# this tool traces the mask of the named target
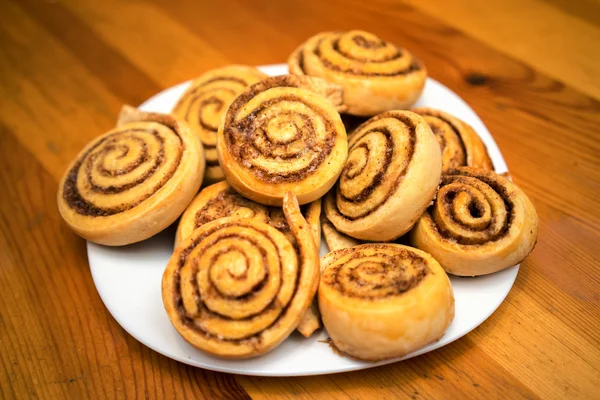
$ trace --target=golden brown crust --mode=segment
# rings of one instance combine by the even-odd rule
[[[235,191],[225,180],[206,187],[194,198],[181,217],[177,230],[175,242],[175,247],[195,230],[207,223],[217,219],[229,217],[237,219],[248,218],[255,219],[267,223],[282,232],[291,243],[295,245],[295,239],[285,217],[282,208],[264,206],[244,197]],[[320,228],[321,200],[319,199],[301,207],[302,213],[312,231],[317,248],[320,244]]]
[[[471,126],[465,122],[447,113],[433,108],[422,107],[410,110],[420,115],[426,120],[439,142],[442,152],[442,168],[443,172],[461,166],[467,166],[489,170],[494,170],[492,162],[484,143]]]
[[[410,247],[396,244],[365,244],[332,252],[321,259],[322,274],[318,294],[319,305],[325,327],[335,346],[342,352],[358,359],[374,361],[403,356],[441,338],[454,317],[454,296],[448,277],[437,261],[427,253]]]
[[[175,243],[175,248],[196,229],[207,223],[217,219],[226,217],[238,219],[247,218],[255,219],[266,223],[282,232],[294,247],[297,247],[296,239],[281,208],[269,207],[259,204],[240,195],[231,188],[225,180],[204,188],[195,198],[182,216],[178,226]],[[320,226],[321,200],[319,199],[302,207],[301,211],[312,233],[317,249],[320,245]],[[307,338],[320,327],[320,319],[317,308],[312,306],[305,313],[297,327],[298,331]]]
[[[132,107],[124,106],[116,128],[98,137],[85,146],[68,168],[59,185],[57,200],[60,213],[67,224],[82,237],[94,242],[107,245],[124,245],[147,239],[167,227],[179,217],[201,185],[204,168],[204,161],[201,143],[185,124],[168,115],[141,112]]]
[[[317,247],[320,247],[320,226],[321,204],[321,198],[315,201],[305,205],[301,206],[301,211],[310,228]],[[282,208],[274,207],[267,207],[268,211],[268,223],[285,234],[288,239],[294,245],[296,244],[295,239],[289,226]]]
[[[320,249],[321,239],[321,199],[319,199],[303,207],[303,214],[310,228],[317,249]],[[321,327],[321,320],[315,295],[311,306],[304,314],[298,325],[297,329],[304,337],[310,337],[315,331]]]
[[[338,231],[326,218],[322,218],[321,223],[323,236],[325,240],[330,251],[334,251],[351,247],[364,243],[360,241],[344,234]]]
[[[460,167],[449,171],[442,176],[442,181],[435,203],[422,216],[411,233],[410,240],[413,245],[433,255],[449,274],[465,276],[473,276],[489,274],[514,265],[521,261],[532,251],[537,239],[538,227],[538,219],[534,206],[525,194],[516,185],[494,172],[467,167]]]
[[[253,201],[245,198],[234,191],[226,181],[222,181],[206,187],[194,198],[181,217],[177,230],[175,242],[175,248],[196,229],[209,222],[222,218],[228,217],[238,219],[247,218],[256,219],[263,222],[269,222],[269,208]]]
[[[224,179],[223,173],[218,163],[216,147],[216,142],[218,126],[230,103],[248,86],[268,77],[266,74],[253,67],[242,65],[231,65],[210,70],[192,81],[190,85],[173,108],[172,114],[178,118],[187,122],[190,127],[199,137],[203,144],[207,167],[205,171],[204,184],[209,185]]]
[[[224,218],[205,224],[183,240],[172,256],[163,276],[162,287],[163,302],[168,315],[175,328],[191,345],[211,354],[227,358],[248,358],[264,354],[279,345],[296,327],[305,311],[309,307],[318,285],[319,269],[318,252],[309,227],[301,214],[296,198],[290,193],[285,196],[283,209],[289,225],[298,244],[298,253],[281,232],[269,225],[253,219],[238,219]]]
[[[441,153],[438,143],[426,122],[418,115],[408,111],[389,111],[372,118],[357,128],[350,138],[348,158],[338,182],[327,195],[324,201],[324,210],[327,217],[338,230],[354,238],[373,241],[390,241],[408,232],[432,200],[440,180],[441,170]]]
[[[285,75],[266,79],[250,87],[231,104],[219,128],[217,145],[219,161],[229,182],[239,193],[261,204],[279,206],[285,193],[293,191],[302,205],[321,197],[334,183],[340,172],[347,155],[347,141],[345,129],[337,112],[329,101],[311,90],[314,85],[305,83],[314,79]]]
[[[367,32],[355,30],[346,32],[324,32],[311,37],[291,54],[288,60],[290,74],[321,77],[330,82],[344,86],[344,103],[348,108],[347,112],[354,115],[371,116],[390,110],[407,108],[416,101],[423,89],[427,75],[426,70],[422,62],[405,49],[399,48]]]

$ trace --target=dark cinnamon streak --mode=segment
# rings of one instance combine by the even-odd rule
[[[195,217],[194,227],[197,228],[211,221],[229,216],[238,209],[243,207],[251,209],[256,212],[257,205],[252,201],[247,199],[240,195],[231,188],[227,188],[211,199],[201,208],[196,212]]]
[[[248,242],[258,249],[261,254],[263,262],[263,268],[265,271],[265,278],[251,288],[250,292],[244,294],[240,296],[231,296],[223,293],[211,281],[210,290],[206,295],[216,295],[221,298],[231,300],[246,301],[250,302],[265,285],[269,277],[269,272],[266,263],[267,255],[265,249],[258,246],[258,242],[254,238],[232,234],[220,236],[209,243],[208,247],[215,245],[218,241],[231,238],[235,238],[239,240]],[[200,299],[198,286],[195,278],[198,272],[198,266],[194,259],[192,277],[192,283],[198,296],[196,296],[198,308],[202,309],[203,306],[214,315],[218,315],[218,311],[211,310],[209,306],[203,303]],[[211,260],[210,265],[213,265],[218,257],[233,250],[243,253],[240,247],[231,247],[224,249],[215,255]],[[263,312],[272,305],[269,305],[262,310],[254,314],[246,317],[245,320],[251,319]],[[244,274],[237,280],[241,280],[247,276],[247,269]],[[226,316],[220,316],[220,318],[227,319],[232,319]],[[248,260],[245,254],[246,264],[248,267]],[[281,287],[281,279],[278,286]]]
[[[177,131],[168,125],[168,128],[177,136],[181,144],[179,148],[173,168],[165,173],[162,179],[134,202],[111,208],[100,207],[87,200],[81,195],[77,186],[77,177],[83,170],[90,184],[90,190],[96,193],[109,194],[121,193],[134,187],[146,181],[164,162],[164,138],[154,129],[133,128],[113,133],[102,138],[88,150],[84,154],[75,164],[68,173],[63,188],[63,198],[69,206],[79,214],[89,216],[110,216],[131,209],[150,197],[163,186],[173,176],[179,165],[184,149],[184,145]],[[94,183],[92,173],[94,163],[108,152],[119,149],[123,152],[119,158],[125,157],[128,150],[124,150],[124,146],[116,142],[122,136],[136,132],[150,133],[159,143],[160,147],[158,155],[153,161],[153,165],[140,177],[134,181],[123,185],[102,186]],[[133,162],[121,169],[108,173],[103,164],[95,170],[101,175],[106,176],[120,176],[129,173],[137,168],[148,160],[147,145],[143,143],[141,155]],[[135,140],[142,142],[141,137],[129,136]]]
[[[361,35],[356,35],[352,37],[353,42],[359,46],[368,49],[385,47],[386,43],[382,40],[380,39],[376,41],[370,40]]]
[[[201,110],[210,105],[214,105],[218,112],[225,111],[225,105],[224,101],[215,95],[208,96],[210,93],[220,91],[225,91],[233,95],[237,92],[227,88],[211,88],[207,91],[199,92],[204,87],[199,87],[192,96],[191,92],[187,97],[192,97],[189,101],[185,110],[185,115],[184,117],[187,122],[192,123],[196,122],[203,130],[216,133],[218,129],[218,126],[210,125],[207,123],[199,116],[198,121],[192,121],[190,114],[193,109]],[[181,105],[187,99],[183,97]],[[215,147],[214,144],[208,147]]]
[[[300,102],[306,104],[301,97],[292,94],[268,100],[262,103],[248,115],[240,121],[235,121],[235,117],[241,108],[256,95],[273,87],[300,87],[291,76],[283,76],[276,80],[263,81],[252,86],[234,101],[227,111],[224,135],[227,148],[234,159],[239,163],[247,167],[257,179],[267,183],[282,183],[297,182],[302,180],[316,170],[331,153],[335,144],[337,134],[333,122],[323,118],[325,128],[329,134],[324,142],[317,142],[313,124],[305,124],[302,137],[305,142],[305,150],[299,153],[282,156],[272,156],[269,151],[269,146],[265,149],[257,148],[253,136],[262,135],[265,143],[269,143],[270,148],[278,148],[283,150],[292,143],[271,143],[265,133],[268,120],[259,120],[258,115],[266,109],[284,101]],[[280,160],[287,160],[297,158],[310,151],[314,156],[309,164],[303,168],[294,171],[284,172],[277,170],[273,171],[253,165],[248,165],[255,155],[260,154]],[[300,115],[305,121],[310,121],[310,116]],[[317,110],[313,111],[318,115],[323,115]]]
[[[190,317],[186,314],[181,293],[180,270],[186,264],[189,255],[194,248],[206,238],[219,230],[232,226],[242,226],[257,230],[257,234],[261,234],[272,243],[275,248],[278,249],[273,240],[267,232],[245,224],[239,221],[235,221],[219,225],[205,232],[199,236],[185,249],[180,253],[179,264],[174,276],[174,286],[173,290],[174,302],[177,308],[180,320],[186,326],[208,339],[222,342],[226,342],[238,344],[250,344],[257,345],[261,343],[263,331],[237,339],[220,338],[213,334],[205,330]],[[288,304],[282,305],[277,303],[276,295],[268,306],[261,311],[262,312],[280,306],[282,310],[278,316],[265,330],[267,330],[276,325],[286,314],[290,304],[296,296],[297,290],[299,285],[303,262],[300,254],[298,263],[296,282],[293,293]],[[214,312],[208,309],[205,304],[201,302],[199,294],[197,294],[198,306],[201,315],[211,316],[227,320],[232,320],[230,318]],[[267,273],[262,282],[258,285],[248,294],[237,298],[238,300],[249,301],[251,297],[255,295],[255,291],[260,290],[269,278]],[[230,235],[220,236],[213,241],[213,244],[224,238],[232,238],[237,237],[243,240],[247,240],[257,245],[253,238],[232,234]],[[268,272],[266,257],[266,252],[263,247],[258,249],[263,256],[263,264]],[[249,320],[259,315],[260,313],[241,319],[244,320]],[[197,292],[198,289],[197,282],[192,281],[192,285]],[[285,262],[282,258],[279,251],[277,255],[281,262]],[[211,283],[212,288],[218,293],[216,287]],[[281,287],[281,278],[278,286]],[[196,276],[195,272],[192,276]]]
[[[406,68],[388,72],[367,72],[361,69],[353,68],[345,68],[327,59],[322,48],[325,39],[323,38],[315,45],[314,53],[325,67],[331,70],[348,74],[369,77],[392,77],[410,74],[422,70],[422,64],[419,60],[409,55],[412,59],[410,64]],[[401,50],[385,58],[377,60],[357,56],[346,52],[340,49],[339,44],[339,38],[332,43],[332,50],[349,60],[364,63],[383,63],[393,61],[401,58],[405,56]],[[356,36],[354,40],[356,43]]]
[[[336,199],[335,204],[338,214],[348,220],[353,221],[367,216],[383,205],[390,197],[396,193],[397,189],[407,172],[413,159],[415,148],[417,144],[416,129],[415,123],[409,118],[402,115],[396,115],[392,112],[385,112],[369,120],[358,127],[355,134],[361,136],[356,136],[355,142],[359,142],[362,137],[372,133],[382,133],[386,138],[386,150],[384,159],[379,170],[369,185],[361,191],[359,195],[353,198],[342,195],[339,181],[336,185]],[[370,124],[382,118],[394,118],[406,125],[409,129],[409,135],[407,149],[407,159],[393,186],[381,202],[366,210],[356,217],[352,217],[344,215],[339,208],[339,202],[342,201],[357,204],[364,203],[378,186],[380,186],[386,172],[394,157],[394,148],[392,135],[390,131],[384,127],[380,127],[376,129],[367,129]],[[347,164],[342,172],[342,178],[348,178],[348,171],[352,168],[352,164]],[[354,149],[354,147],[349,149],[349,155]]]
[[[226,103],[215,94],[213,95],[210,94],[221,91],[224,91],[234,95],[242,91],[248,84],[245,80],[232,76],[220,76],[203,82],[199,85],[188,91],[182,96],[174,108],[174,112],[178,110],[187,102],[187,106],[185,110],[184,118],[186,122],[194,123],[195,122],[205,131],[216,133],[219,127],[208,124],[201,118],[196,121],[191,121],[190,114],[193,108],[201,110],[208,106],[213,105],[217,108],[217,112],[222,112],[226,111]],[[216,82],[233,82],[242,85],[238,91],[225,87],[214,87],[208,86]],[[218,165],[217,160],[207,160],[207,165]],[[209,145],[203,142],[204,148],[214,148],[214,145]],[[196,105],[199,99],[202,100]]]
[[[363,137],[372,133],[382,133],[386,138],[386,146],[384,159],[380,166],[379,170],[373,179],[370,185],[363,189],[359,195],[353,198],[347,197],[339,192],[344,201],[355,203],[363,203],[381,183],[381,182],[391,163],[393,156],[393,152],[394,146],[391,132],[386,128],[376,128],[360,134]],[[343,173],[349,178],[347,172],[353,165],[352,163],[348,163],[345,167]]]
[[[141,154],[131,163],[119,169],[115,170],[106,169],[103,164],[97,165],[97,172],[104,176],[116,177],[117,176],[124,175],[130,172],[148,159],[148,150],[147,145],[141,138],[133,137],[129,138],[139,143],[139,145],[141,148]],[[127,156],[129,152],[129,148],[126,146],[118,144],[108,145],[107,144],[106,151],[119,150],[121,151],[121,155],[116,158],[121,159]],[[94,163],[89,163],[91,169],[91,164]]]
[[[327,268],[322,278],[323,282],[345,296],[373,300],[379,300],[400,295],[416,287],[430,272],[425,259],[414,253],[405,249],[390,248],[384,244],[375,244],[371,245],[361,245],[380,250],[368,255],[368,259],[363,263],[359,262],[350,272],[347,282],[360,290],[354,292],[345,290],[347,285],[343,284],[341,273],[351,261],[359,260],[365,257],[361,250],[350,248],[336,251],[337,259],[344,258],[344,264],[334,264]],[[384,279],[384,283],[376,284],[363,280],[361,275],[366,273],[371,276],[378,275]],[[402,262],[409,260],[414,270],[410,276]],[[372,291],[386,288],[388,292],[385,296],[375,295]],[[396,274],[399,269],[401,273],[400,277]],[[378,268],[372,265],[378,263]],[[373,261],[374,258],[379,262]]]
[[[454,157],[449,161],[450,165],[457,166],[467,166],[467,150],[463,139],[461,130],[449,120],[440,115],[428,113],[419,113],[420,115],[434,117],[439,120],[441,124],[446,124],[456,135],[458,139],[461,151],[462,157],[458,158]],[[443,128],[439,127],[436,123],[430,124],[428,123],[436,137],[440,139],[441,149],[444,150],[446,146],[446,139],[443,133]]]
[[[240,195],[231,188],[227,188],[214,197],[207,201],[205,205],[195,213],[194,230],[205,224],[220,218],[228,217],[238,209],[242,207],[252,209],[256,214],[263,211],[257,209],[258,205],[254,202]],[[278,230],[283,233],[292,244],[297,251],[298,249],[298,244],[288,224],[282,209],[277,207],[267,207],[267,223]],[[312,219],[310,215],[312,208],[312,203],[300,206],[302,214],[307,222]]]
[[[506,187],[493,177],[491,172],[481,175],[474,176],[465,171],[455,169],[450,171],[442,177],[441,187],[454,182],[462,183],[465,187],[461,190],[470,193],[479,189],[470,187],[468,181],[462,178],[467,177],[476,178],[490,186],[502,199],[507,215],[501,230],[495,235],[490,234],[482,241],[476,241],[472,238],[466,238],[456,235],[449,231],[443,229],[435,223],[431,211],[431,206],[427,211],[429,218],[429,222],[434,231],[443,239],[455,241],[462,245],[470,245],[475,246],[499,240],[506,236],[515,218],[515,205],[511,196]],[[481,230],[477,230],[465,225],[461,224],[452,210],[452,201],[457,193],[449,192],[445,198],[437,198],[436,201],[442,201],[447,214],[452,216],[454,222],[458,224],[464,229],[474,232],[484,232],[489,228],[487,227]],[[469,203],[469,211],[473,217],[477,217],[483,214],[483,210],[478,203]],[[492,225],[493,218],[488,226]]]
[[[339,39],[333,42],[332,48],[337,52],[345,57],[350,60],[365,63],[382,63],[398,59],[402,57],[402,51],[398,50],[392,54],[384,58],[379,59],[375,60],[367,57],[360,57],[356,55],[349,53],[343,49],[339,45]],[[384,44],[383,41],[381,46],[369,46],[371,47],[362,46],[360,47],[367,48],[380,48],[385,46],[385,42]],[[319,59],[321,52],[317,47],[315,54],[319,55]]]
[[[113,150],[114,146],[108,145],[103,149],[103,153],[92,153],[85,164],[85,171],[90,183],[92,190],[99,193],[112,194],[121,193],[130,189],[145,181],[150,176],[164,163],[164,139],[157,134],[159,133],[152,133],[160,144],[160,148],[159,152],[154,160],[152,167],[136,180],[120,186],[113,185],[107,186],[102,186],[94,183],[92,177],[93,167],[97,158],[101,156],[105,153]],[[106,169],[102,166],[95,169],[100,175],[109,176],[120,176],[131,172],[148,160],[147,145],[142,139],[136,137],[132,137],[135,141],[139,143],[142,148],[142,154],[133,162],[123,168],[116,170],[112,173],[105,173]]]

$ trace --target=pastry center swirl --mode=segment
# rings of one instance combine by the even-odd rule
[[[443,176],[441,185],[435,202],[429,212],[440,236],[446,239],[465,245],[479,245],[498,240],[508,233],[513,217],[513,202],[505,187],[498,181],[490,179],[485,180],[465,175],[455,175],[451,174]]]
[[[341,293],[349,297],[371,299],[375,300],[400,295],[416,287],[424,278],[430,272],[425,259],[405,249],[397,249],[390,246],[380,245],[365,245],[352,251],[344,252],[331,264],[327,267],[324,273],[324,282]]]
[[[336,130],[328,115],[314,105],[295,94],[273,95],[267,90],[255,95],[250,102],[235,110],[231,122],[225,131],[225,141],[231,155],[237,162],[251,171],[257,179],[267,183],[281,183],[298,182],[315,173],[332,151],[336,142]]]
[[[169,181],[179,166],[184,148],[182,141],[178,133],[170,127],[154,122],[138,123],[134,126],[119,128],[100,139],[78,159],[68,173],[64,185],[63,196],[68,205],[79,214],[89,216],[107,216],[117,214],[132,208],[149,198]]]
[[[382,114],[382,117],[358,128],[353,135],[349,144],[349,153],[347,161],[336,187],[336,199],[335,203],[339,213],[349,220],[354,220],[367,216],[379,208],[395,191],[410,167],[416,144],[416,127],[411,119],[400,116],[393,116]]]
[[[176,275],[174,296],[182,322],[204,336],[216,340],[237,342],[257,339],[261,332],[273,325],[283,316],[295,293],[298,285],[299,269],[297,256],[292,246],[280,232],[242,221],[234,221],[216,226],[203,233],[182,253]]]
[[[408,74],[422,69],[421,63],[408,52],[402,50],[370,33],[357,31],[351,31],[344,33],[333,33],[324,35],[318,39],[310,50],[321,62],[328,69],[349,74],[367,76],[395,76]]]

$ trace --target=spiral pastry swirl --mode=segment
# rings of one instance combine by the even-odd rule
[[[163,303],[170,319],[177,331],[192,345],[211,354],[229,358],[247,358],[263,354],[280,344],[296,327],[316,293],[319,274],[319,260],[316,246],[294,196],[290,193],[284,198],[284,211],[298,244],[298,253],[281,232],[267,224],[253,219],[237,219],[225,218],[208,223],[196,230],[175,250],[163,275],[162,288]]]
[[[268,207],[257,203],[242,196],[233,190],[225,180],[206,187],[194,198],[181,217],[177,230],[175,242],[175,247],[178,247],[182,240],[190,236],[193,231],[205,224],[221,218],[226,218],[226,217],[238,219],[244,218],[255,219],[262,222],[268,222],[270,218],[269,215],[270,211]]]
[[[204,180],[205,185],[220,181],[224,179],[223,173],[218,163],[216,147],[218,125],[222,117],[233,100],[248,86],[266,78],[267,75],[252,67],[241,65],[231,65],[225,67],[214,69],[193,80],[189,87],[181,97],[173,109],[172,114],[178,118],[187,122],[193,131],[198,134],[203,144],[206,161],[206,166]]]
[[[354,238],[373,241],[390,241],[408,232],[432,200],[440,180],[441,170],[441,154],[439,146],[431,130],[423,118],[409,111],[389,111],[372,118],[357,128],[349,139],[349,155],[339,180],[335,187],[327,195],[324,202],[325,214],[337,230]]]
[[[338,177],[347,155],[347,142],[346,133],[340,117],[333,104],[325,98],[315,82],[323,82],[316,79],[286,75],[266,79],[250,87],[233,101],[227,112],[218,133],[218,157],[228,182],[241,194],[262,204],[280,206],[285,193],[293,191],[302,205],[319,198],[330,189]]]
[[[175,247],[184,239],[188,237],[194,230],[209,222],[222,218],[233,218],[237,219],[248,218],[267,223],[281,231],[292,244],[296,247],[296,242],[282,209],[282,208],[264,206],[246,198],[237,193],[225,180],[206,187],[200,191],[187,208],[181,217],[176,234]],[[320,229],[321,199],[301,207],[302,214],[311,229],[316,245],[320,246]]]
[[[231,188],[225,180],[204,188],[196,197],[188,207],[181,218],[178,227],[175,242],[175,248],[196,229],[209,222],[222,218],[228,218],[237,219],[248,218],[267,223],[282,232],[294,247],[298,249],[298,244],[285,216],[282,208],[268,207],[255,202],[240,195]],[[311,230],[317,249],[320,245],[320,228],[321,200],[319,199],[301,207],[302,214]],[[317,308],[312,306],[306,312],[298,326],[298,331],[306,337],[311,336],[321,325]]]
[[[59,210],[66,223],[81,236],[93,242],[108,245],[123,245],[143,240],[159,232],[178,218],[201,185],[204,167],[204,162],[201,143],[186,125],[167,115],[140,112],[130,107],[124,107],[118,127],[93,140],[78,154],[67,170],[61,181],[57,198]]]
[[[526,195],[513,183],[491,171],[466,167],[460,167],[444,173],[436,200],[419,220],[410,236],[411,244],[433,255],[441,264],[448,273],[463,276],[474,276],[492,273],[519,263],[532,251],[537,239],[538,219],[534,206]]]
[[[376,360],[404,356],[440,338],[446,330],[454,316],[454,298],[449,279],[439,263],[427,253],[410,247],[396,244],[366,244],[331,252],[321,260],[322,273],[318,295],[319,305],[325,327],[335,346],[341,351],[359,359]]]
[[[477,168],[481,168],[494,171],[493,165],[486,148],[483,142],[471,126],[459,119],[449,114],[439,110],[424,107],[410,110],[420,115],[425,119],[435,135],[440,145],[442,152],[442,170],[445,172],[451,169],[462,166],[468,166]]]
[[[423,89],[427,75],[424,65],[409,52],[379,38],[375,35],[364,31],[354,30],[346,32],[324,32],[310,38],[291,54],[288,60],[290,73],[296,75],[306,75],[320,77],[344,87],[344,103],[348,108],[347,112],[354,115],[371,116],[390,110],[407,108],[416,101]]]

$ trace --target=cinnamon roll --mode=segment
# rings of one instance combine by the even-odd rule
[[[297,242],[298,253],[283,233],[263,222],[253,219],[240,219],[224,218],[203,225],[182,242],[173,254],[163,275],[162,286],[163,303],[170,319],[175,328],[184,339],[197,348],[214,355],[229,358],[247,358],[264,354],[278,345],[295,329],[316,293],[319,276],[319,262],[318,251],[310,230],[300,212],[298,204],[293,194],[289,193],[284,197],[283,206],[287,222]]]
[[[282,208],[270,207],[259,204],[240,195],[231,188],[225,180],[204,188],[196,197],[188,207],[181,218],[178,227],[175,242],[175,248],[196,229],[209,222],[222,218],[228,217],[234,219],[250,218],[267,223],[282,232],[296,249],[298,246],[295,237],[287,221]],[[316,246],[320,248],[320,226],[321,200],[320,199],[301,207],[301,211],[310,229]],[[321,326],[318,310],[312,306],[305,313],[297,328],[300,333],[308,337]]]
[[[340,116],[330,101],[326,98],[328,87],[324,81],[314,78],[285,75],[266,79],[248,88],[231,104],[219,129],[217,146],[219,160],[228,182],[241,194],[262,204],[280,206],[283,195],[292,190],[303,205],[319,198],[331,188],[341,171],[347,155],[347,137]]]
[[[325,327],[334,345],[342,352],[359,359],[373,361],[403,356],[441,338],[454,317],[454,296],[448,277],[437,261],[427,253],[410,247],[396,244],[366,244],[332,252],[321,259],[322,274],[318,292],[319,305]]]
[[[88,240],[105,245],[124,245],[147,239],[167,227],[178,218],[200,187],[204,171],[204,160],[201,142],[184,123],[168,115],[141,112],[125,105],[117,127],[91,141],[74,159],[61,180],[57,197],[59,212],[67,224],[78,234]]]
[[[407,51],[381,39],[372,33],[356,30],[345,32],[324,32],[310,38],[291,54],[288,60],[290,74],[316,76],[344,87],[343,99],[349,114],[364,116],[372,116],[385,111],[410,107],[419,97],[426,81],[427,73],[423,63]]]
[[[461,166],[467,166],[492,170],[494,169],[486,148],[483,142],[471,126],[459,119],[445,112],[431,108],[423,107],[410,110],[420,115],[425,119],[435,135],[440,145],[442,152],[442,168],[443,172]]]
[[[172,115],[187,122],[191,128],[200,138],[203,144],[206,161],[204,180],[205,186],[224,179],[223,173],[218,163],[216,147],[218,126],[230,103],[248,86],[266,78],[267,75],[252,67],[241,65],[232,65],[208,71],[192,81],[189,87],[181,97],[173,109]]]
[[[324,201],[324,210],[327,217],[339,231],[354,238],[373,241],[390,241],[408,232],[432,200],[440,180],[441,170],[441,154],[439,145],[431,130],[423,118],[409,111],[389,111],[372,118],[357,128],[349,139],[349,155],[339,180],[335,186],[327,195]]]
[[[514,265],[521,261],[532,251],[537,239],[538,227],[538,219],[535,208],[527,196],[513,183],[491,171],[466,167],[460,167],[450,170],[442,176],[442,182],[435,202],[421,217],[410,235],[411,243],[436,258],[448,273],[463,276],[473,276],[489,274]]]

